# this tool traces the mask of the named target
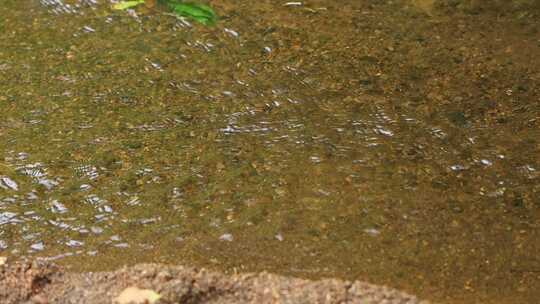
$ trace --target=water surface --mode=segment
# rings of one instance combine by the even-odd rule
[[[75,270],[102,270],[140,262],[191,264],[229,271],[268,271],[310,278],[333,277],[365,280],[404,289],[425,298],[451,303],[527,303],[540,296],[540,220],[539,68],[533,63],[540,48],[537,23],[495,29],[504,40],[492,40],[488,46],[474,30],[454,31],[476,22],[438,20],[400,2],[314,1],[298,7],[275,1],[211,1],[222,17],[217,27],[207,28],[154,11],[113,12],[105,1],[6,0],[0,9],[0,254],[20,259],[34,257],[56,261]],[[495,27],[489,18],[484,29]]]

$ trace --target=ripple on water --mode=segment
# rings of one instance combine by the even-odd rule
[[[90,7],[94,7],[98,5],[98,0],[79,0],[75,1],[53,0],[39,0],[40,3],[50,12],[57,15],[66,14],[84,14],[85,10],[83,9]]]

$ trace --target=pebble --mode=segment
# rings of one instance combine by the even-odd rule
[[[219,238],[219,240],[223,241],[227,241],[229,242],[233,241],[234,238],[233,238],[232,234],[228,233],[226,233],[222,235]]]

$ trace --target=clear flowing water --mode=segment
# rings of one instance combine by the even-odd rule
[[[213,1],[222,18],[217,27],[207,28],[152,11],[115,12],[103,1],[3,0],[0,9],[0,255],[54,260],[77,270],[101,270],[139,262],[192,264],[230,271],[268,271],[311,278],[330,277],[360,279],[404,289],[430,299],[454,302],[504,303],[505,299],[532,299],[540,288],[539,182],[540,178],[538,99],[509,105],[506,124],[496,125],[485,114],[494,108],[488,103],[477,105],[476,112],[460,107],[464,96],[454,96],[447,103],[435,103],[403,93],[420,90],[419,80],[427,81],[426,63],[404,60],[397,46],[386,46],[376,35],[395,35],[407,41],[415,41],[408,30],[424,20],[411,20],[405,25],[392,23],[400,13],[397,5],[388,4],[388,20],[350,0],[343,7],[319,0],[305,9],[270,1]],[[369,25],[354,27],[339,18],[352,20],[356,13]],[[264,14],[274,10],[274,19],[242,14],[247,11]],[[413,72],[402,84],[398,72],[405,69]],[[519,87],[500,95],[519,95]],[[530,95],[539,87],[531,80]],[[386,59],[380,57],[389,52],[397,52]]]

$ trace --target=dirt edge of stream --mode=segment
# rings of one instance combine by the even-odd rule
[[[0,303],[34,303],[38,304],[53,303],[113,303],[122,291],[129,287],[153,290],[161,296],[157,303],[344,303],[429,304],[411,295],[390,288],[357,281],[352,282],[335,279],[327,279],[314,281],[276,275],[263,272],[256,274],[239,274],[227,275],[202,268],[153,264],[141,264],[108,272],[71,273],[52,263],[36,261],[7,263],[0,266]]]

